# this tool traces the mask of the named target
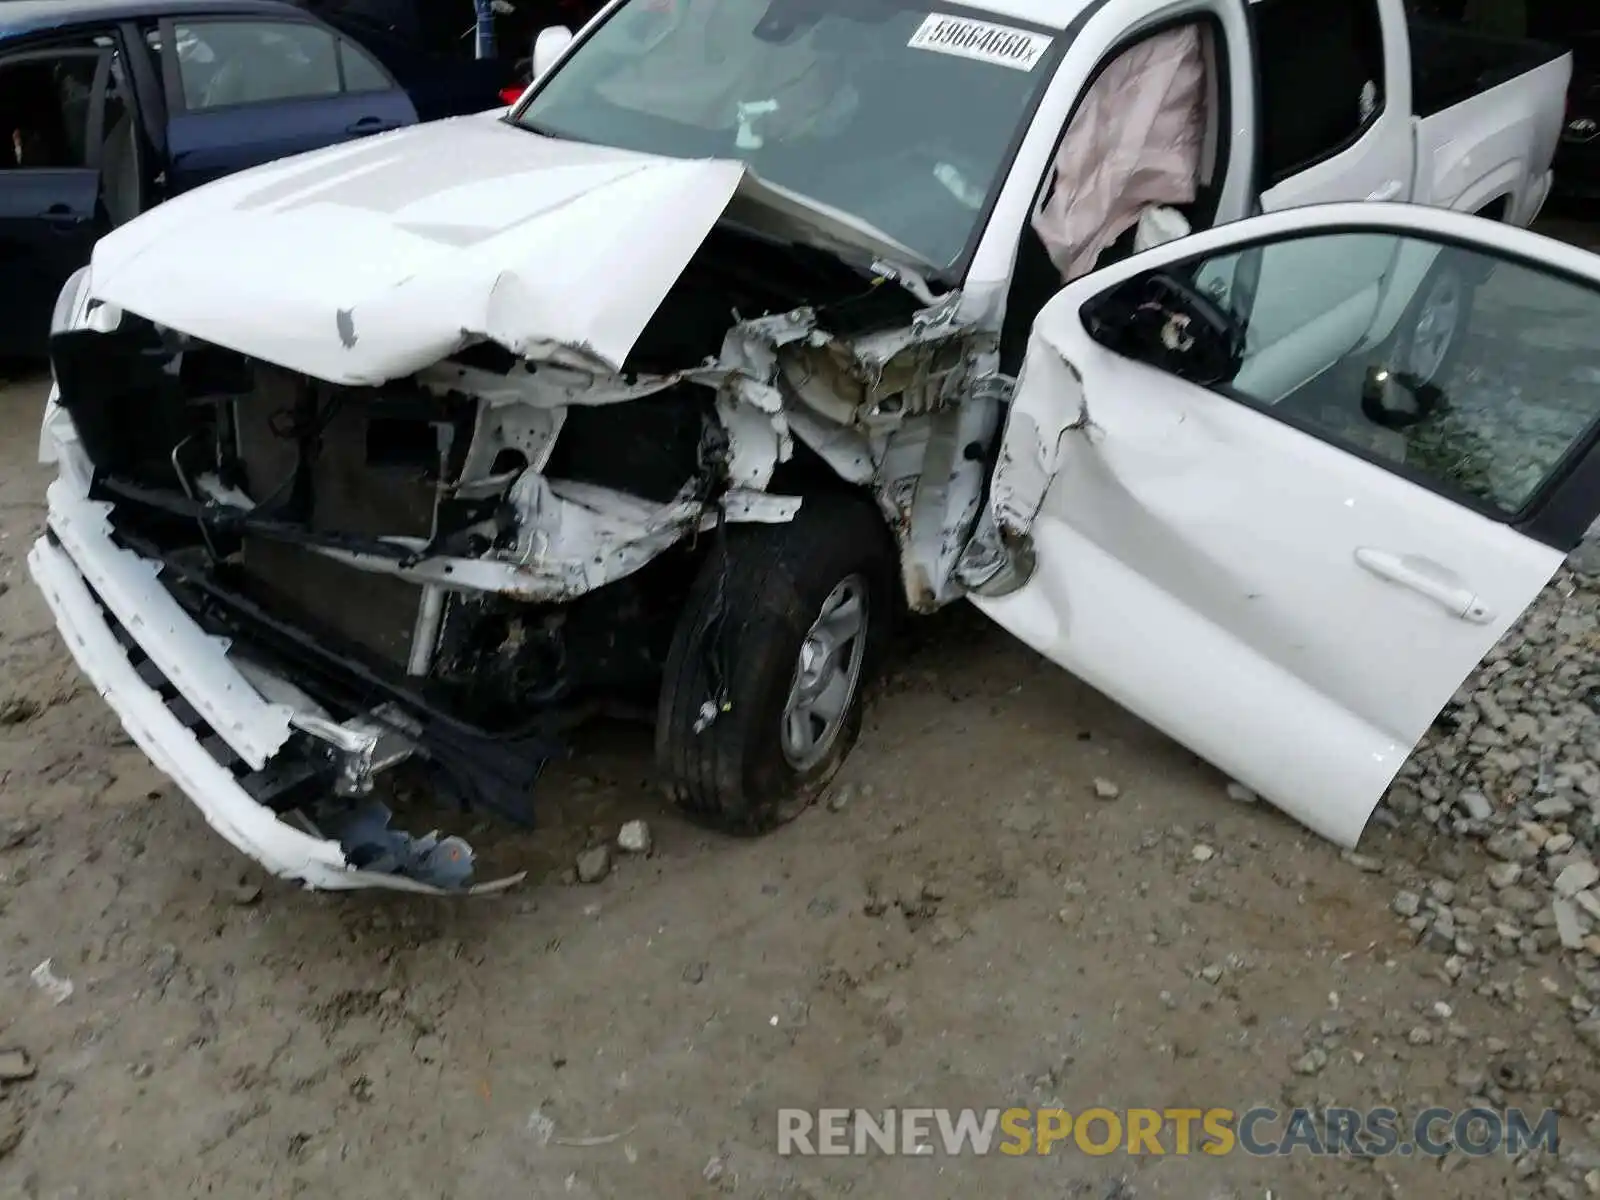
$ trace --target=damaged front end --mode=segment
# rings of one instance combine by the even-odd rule
[[[373,792],[376,777],[402,765],[427,772],[432,792],[526,825],[535,781],[569,725],[606,706],[651,710],[682,601],[720,525],[790,521],[812,486],[856,486],[874,495],[900,537],[907,596],[919,608],[955,596],[954,565],[981,500],[981,447],[994,434],[998,397],[957,405],[990,360],[989,343],[956,319],[957,294],[941,300],[813,249],[717,225],[616,364],[579,342],[508,344],[466,331],[455,351],[427,367],[375,383],[330,380],[164,326],[77,279],[51,344],[56,379],[41,449],[61,470],[49,493],[49,524],[29,563],[78,662],[142,748],[229,841],[277,874],[316,887],[459,891],[472,887],[473,851],[459,838],[402,834]],[[348,348],[364,337],[361,310],[339,312],[338,334]]]

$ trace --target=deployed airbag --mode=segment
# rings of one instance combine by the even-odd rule
[[[1101,252],[1138,222],[1146,207],[1190,204],[1196,196],[1206,118],[1204,100],[1205,67],[1200,32],[1194,25],[1159,33],[1129,48],[1109,64],[1091,84],[1069,126],[1057,154],[1051,181],[1033,217],[1033,226],[1065,281],[1092,271]]]

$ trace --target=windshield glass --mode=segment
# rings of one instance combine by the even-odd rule
[[[999,186],[1016,134],[1030,114],[1059,48],[1050,33],[987,19],[970,9],[915,6],[907,0],[631,0],[577,47],[516,118],[539,133],[674,157],[742,159],[766,180],[863,220],[942,268],[960,260],[992,190]]]

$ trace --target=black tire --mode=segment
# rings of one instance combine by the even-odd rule
[[[864,689],[888,637],[895,597],[894,547],[876,507],[853,495],[808,495],[792,522],[727,526],[717,534],[682,612],[667,658],[656,724],[656,760],[673,802],[694,819],[734,834],[759,834],[791,821],[823,792],[860,734]],[[825,602],[852,578],[863,583],[866,601],[861,640],[861,669],[821,760],[798,768],[785,751],[785,718],[802,648]],[[728,702],[705,727],[706,705],[715,705],[718,690]]]
[[[1462,350],[1471,321],[1476,288],[1480,281],[1460,255],[1444,249],[1424,278],[1411,304],[1398,323],[1388,354],[1390,368],[1418,388],[1435,388],[1442,386]],[[1455,316],[1443,352],[1426,355],[1428,366],[1422,370],[1413,370],[1417,339],[1423,332],[1423,322],[1430,306],[1437,308],[1440,296],[1453,296]]]

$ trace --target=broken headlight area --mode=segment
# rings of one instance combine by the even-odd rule
[[[398,874],[448,888],[464,883],[471,854],[458,842],[411,838],[392,830],[371,794],[373,777],[405,761],[427,768],[447,796],[523,823],[531,821],[530,791],[562,728],[605,702],[651,704],[676,611],[667,598],[686,589],[692,566],[673,546],[699,527],[706,509],[701,482],[717,449],[710,391],[689,386],[634,404],[553,413],[408,385],[340,390],[173,336],[126,314],[117,331],[61,334],[53,347],[61,400],[93,471],[89,500],[105,503],[116,543],[161,568],[160,581],[198,626],[263,666],[250,683],[294,712],[294,735],[262,770],[235,773],[255,801],[339,841],[354,868]],[[195,735],[232,771],[243,766],[212,731]],[[178,689],[163,679],[150,685],[180,704]]]

